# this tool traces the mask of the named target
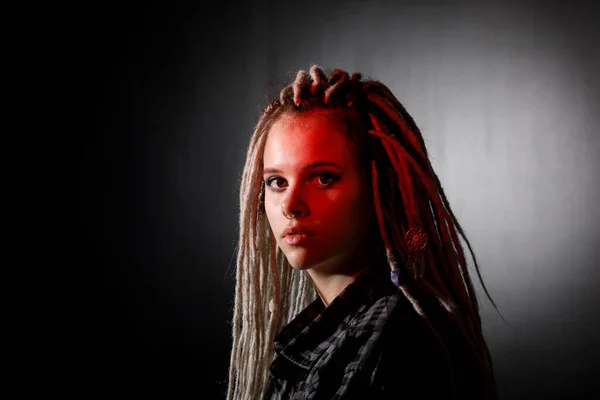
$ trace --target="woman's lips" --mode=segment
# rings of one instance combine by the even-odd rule
[[[311,235],[303,234],[289,234],[291,235],[287,235],[283,238],[284,242],[290,245],[299,246],[307,243],[312,237]]]
[[[298,225],[291,225],[287,227],[283,230],[282,237],[285,237],[284,238],[289,235],[298,235],[313,236],[313,234],[305,229],[305,228]]]
[[[305,244],[314,236],[311,232],[307,231],[305,228],[298,225],[290,225],[284,230],[282,235],[283,237],[283,241],[288,244],[297,246]]]

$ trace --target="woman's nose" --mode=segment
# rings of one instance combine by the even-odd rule
[[[305,216],[310,215],[310,210],[307,203],[307,196],[306,189],[299,184],[297,184],[288,187],[284,201],[282,203],[282,210],[285,215],[293,215],[294,217]]]

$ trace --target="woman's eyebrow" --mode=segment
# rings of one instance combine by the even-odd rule
[[[335,167],[342,170],[343,172],[343,168],[336,163],[335,163],[331,161],[318,161],[309,164],[304,167],[303,169],[310,169],[323,166],[328,166]],[[279,169],[275,168],[265,168],[262,173],[282,173],[283,171]]]

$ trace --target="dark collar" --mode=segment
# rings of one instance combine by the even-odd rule
[[[362,273],[351,283],[326,307],[319,297],[294,318],[276,337],[274,343],[274,349],[277,354],[270,370],[274,373],[289,363],[304,370],[308,370],[315,360],[327,349],[327,345],[338,332],[342,335],[347,333],[347,329],[354,319],[372,305],[376,300],[384,295],[394,293],[396,289],[391,282],[387,274],[376,274],[370,271]]]

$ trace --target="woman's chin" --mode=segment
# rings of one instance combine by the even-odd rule
[[[286,255],[287,260],[294,269],[302,271],[307,270],[311,270],[315,271],[319,270],[323,271],[329,267],[332,263],[332,257],[326,257],[304,254],[299,254],[297,253],[295,254]]]
[[[287,259],[289,263],[294,269],[299,270],[307,270],[313,267],[318,264],[320,260],[316,260],[316,259],[305,252],[296,250],[297,251],[293,251],[285,253]]]
[[[310,269],[313,265],[313,263],[308,262],[305,260],[297,260],[288,258],[288,261],[292,267],[293,268],[297,270],[301,270],[301,271]]]

